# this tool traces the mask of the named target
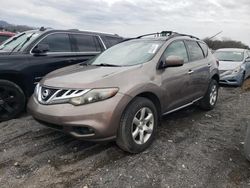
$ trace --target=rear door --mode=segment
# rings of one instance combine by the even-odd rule
[[[203,45],[206,45],[193,40],[187,40],[185,41],[188,51],[189,57],[190,63],[189,61],[190,67],[189,71],[190,79],[190,85],[192,92],[192,99],[195,100],[203,96],[207,89],[208,88],[209,80],[210,75],[209,74],[210,65],[206,57],[207,57],[208,53],[208,49]],[[203,49],[200,47],[203,46]]]
[[[29,63],[30,61],[30,66],[27,68],[31,75],[33,75],[33,79],[32,77],[34,83],[38,82],[44,76],[50,72],[63,67],[71,65],[77,62],[74,61],[75,54],[72,50],[72,47],[69,36],[67,33],[52,33],[43,38],[39,43],[42,44],[46,44],[49,46],[49,50],[46,54],[40,55],[34,55],[31,50],[31,54],[28,58]],[[35,44],[34,49],[36,46]]]
[[[190,84],[190,77],[188,73],[189,69],[188,56],[186,48],[184,43],[182,40],[178,40],[173,42],[169,45],[168,46],[163,54],[161,61],[163,61],[169,56],[177,56],[183,59],[184,61],[184,65],[179,67],[168,67],[162,71],[162,86],[165,91],[164,96],[164,107],[163,112],[168,112],[175,109],[185,105],[191,102],[190,95],[191,95]]]
[[[71,39],[73,44],[73,49],[75,53],[75,60],[77,63],[81,63],[85,62],[90,59],[91,59],[102,52],[103,51],[105,47],[102,44],[99,37],[100,36],[88,34],[70,34]]]

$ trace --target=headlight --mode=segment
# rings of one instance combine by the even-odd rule
[[[236,74],[240,73],[242,69],[242,66],[238,66],[238,67],[232,70],[229,70],[221,74],[221,76],[235,75]]]
[[[96,102],[100,101],[105,100],[112,97],[116,95],[118,91],[118,88],[104,88],[102,89],[93,89],[88,92],[85,94],[81,96],[73,98],[70,99],[69,102],[70,103],[77,106],[78,105],[82,105]]]
[[[239,73],[241,71],[242,67],[240,66],[239,66],[231,72],[233,73],[231,74]]]

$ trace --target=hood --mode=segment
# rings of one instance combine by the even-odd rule
[[[138,69],[141,65],[140,66],[118,67],[96,66],[90,66],[92,65],[85,66],[78,64],[79,65],[75,65],[60,69],[57,70],[47,75],[41,82],[41,84],[48,86],[54,87],[71,88],[84,88],[107,87],[117,87],[115,83],[117,82],[118,84],[121,74],[126,74],[132,70]]]
[[[232,61],[219,61],[219,70],[233,70],[240,66],[243,62],[242,61],[238,62]]]

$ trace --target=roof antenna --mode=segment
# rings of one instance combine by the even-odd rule
[[[221,31],[217,33],[211,37],[210,37],[206,40],[210,40],[215,37],[222,33],[224,31]]]

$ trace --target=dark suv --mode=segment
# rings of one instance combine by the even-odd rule
[[[140,152],[147,148],[153,141],[161,115],[170,113],[198,102],[201,108],[206,110],[210,110],[214,108],[217,100],[219,76],[218,64],[205,43],[194,37],[173,32],[162,32],[160,36],[148,38],[141,37],[121,43],[112,47],[104,52],[98,57],[91,60],[85,65],[76,65],[52,72],[45,77],[36,87],[33,97],[29,98],[28,109],[35,119],[45,125],[67,133],[75,137],[87,140],[99,141],[116,139],[117,144],[126,151],[134,153]]]
[[[41,28],[42,29],[24,32],[7,40],[7,41],[0,46],[0,121],[7,120],[16,117],[25,107],[26,100],[33,92],[35,85],[40,81],[43,76],[52,71],[67,66],[83,62],[90,59],[104,51],[106,49],[118,43],[124,39],[116,34],[110,34],[73,30],[56,30]]]

